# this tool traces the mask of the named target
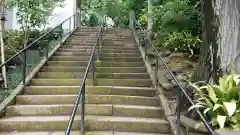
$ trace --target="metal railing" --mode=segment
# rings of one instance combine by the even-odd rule
[[[6,77],[6,79],[4,80],[7,85],[4,86],[4,89],[11,90],[15,89],[17,86],[26,84],[26,79],[27,77],[43,59],[47,59],[48,58],[50,53],[56,46],[60,44],[61,45],[65,39],[67,39],[78,26],[77,17],[79,16],[76,14],[74,14],[55,27],[46,32],[39,37],[35,40],[28,44],[22,49],[10,58],[0,65],[0,68],[7,68]]]
[[[180,89],[177,93],[176,100],[177,110],[176,108],[177,113],[176,111],[177,118],[176,123],[176,135],[180,135],[181,131],[180,126],[181,126],[180,122],[181,102],[181,96],[182,92],[183,94],[187,99],[190,103],[191,105],[195,105],[194,102],[187,93],[186,91],[177,79],[176,77],[164,61],[160,54],[158,52],[156,48],[153,44],[152,45],[147,37],[146,39],[146,35],[142,35],[143,37],[145,39],[142,39],[143,42],[146,41],[145,43],[144,50],[145,60],[147,59],[148,51],[148,45],[150,45],[150,46],[157,55],[156,60],[156,69],[155,67],[156,73],[156,83],[158,83],[158,67],[159,59],[163,64],[165,68],[166,68],[168,72],[172,77],[173,79],[176,83]],[[216,134],[211,126],[207,121],[203,115],[199,110],[200,109],[195,108],[195,110],[199,116],[201,120],[204,124],[208,131],[211,135],[216,135]],[[140,29],[141,33],[142,34],[143,34],[148,31],[146,30],[145,30],[143,26],[137,21],[134,15],[132,15],[133,23],[132,30],[134,34],[138,39],[140,37],[137,37],[136,26]]]
[[[104,30],[105,30],[104,27],[106,27],[105,22],[105,18],[102,22],[100,30],[97,35],[97,41],[93,48],[91,52],[90,59],[87,66],[83,79],[80,86],[76,101],[75,102],[71,116],[66,130],[65,133],[65,135],[70,135],[71,130],[77,111],[80,101],[81,99],[81,121],[80,130],[83,135],[84,132],[84,126],[85,108],[85,92],[86,80],[88,76],[91,66],[92,68],[92,75],[93,87],[95,84],[95,51],[97,52],[97,59],[99,59],[99,55],[102,42],[102,38]],[[97,49],[99,50],[96,51],[96,49]]]

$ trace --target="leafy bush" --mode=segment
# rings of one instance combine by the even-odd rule
[[[4,34],[3,39],[5,44],[4,48],[5,46],[5,58],[7,59],[9,58],[17,52],[22,48],[23,41],[22,36],[23,38],[23,33],[21,31],[13,30],[7,30],[9,31],[4,31]]]
[[[165,48],[171,51],[175,51],[187,53],[191,56],[194,54],[199,53],[199,45],[201,41],[197,36],[193,36],[191,33],[186,32],[176,33],[178,32],[174,32],[170,34],[169,33],[165,40],[163,44],[161,45]]]
[[[171,0],[173,1],[168,1],[163,4],[164,5],[156,6],[154,9],[153,20],[154,18],[154,30],[158,30],[157,31],[160,29],[163,31],[168,32],[178,32],[185,31],[187,30],[191,32],[197,31],[199,30],[194,30],[200,28],[199,12],[197,7],[198,5],[198,3],[192,3],[188,0]]]
[[[194,88],[195,92],[196,100],[196,105],[193,106],[188,109],[191,110],[194,108],[198,108],[203,111],[205,116],[209,118],[211,122],[210,122],[215,129],[220,129],[224,128],[231,129],[240,129],[240,89],[238,86],[240,81],[240,77],[239,75],[235,75],[231,74],[233,75],[223,76],[223,77],[219,79],[219,85],[208,85],[199,87],[198,85],[194,84],[190,84],[190,86]]]

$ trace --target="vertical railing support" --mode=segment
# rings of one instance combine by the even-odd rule
[[[24,52],[23,65],[23,85],[25,85],[26,81],[26,73],[27,64],[26,60],[27,62],[26,58],[27,60],[26,51],[25,49],[24,51],[23,54]]]
[[[94,87],[95,85],[95,61],[94,63],[95,59],[95,55],[94,54],[91,60],[92,68],[92,83]]]
[[[46,54],[45,58],[46,56],[46,60],[48,58],[48,54],[49,48],[48,49],[49,46],[47,44],[45,52]]]
[[[71,24],[72,20],[72,16],[69,20],[69,35],[71,32],[71,28],[72,22]]]
[[[155,69],[156,67],[155,71],[156,83],[156,88],[158,84],[158,70],[159,66],[158,68],[159,64],[159,60],[157,56],[156,61]]]
[[[82,91],[81,102],[82,100],[81,105],[81,125],[80,130],[81,128],[81,134],[84,134],[84,121],[85,117],[84,119],[85,113],[85,83],[87,82],[84,82]]]
[[[97,42],[97,60],[101,60],[100,59],[99,57],[101,56],[99,56],[100,52],[100,48],[99,41],[101,39],[98,39]]]
[[[60,44],[62,44],[63,35],[62,35],[64,32],[64,30],[62,34],[61,29],[62,31],[62,24],[59,26],[61,30],[60,29],[61,34],[60,32]]]
[[[145,41],[145,54],[144,58],[146,61],[148,53],[148,47],[147,49],[148,45],[148,42],[147,44],[145,40],[144,43]]]
[[[180,103],[181,99],[181,92],[179,89],[177,93],[176,104],[177,108],[176,109],[177,113],[176,111],[176,118],[177,116],[176,123],[176,135],[180,135],[180,119],[181,105]]]

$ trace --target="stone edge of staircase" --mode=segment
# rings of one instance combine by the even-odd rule
[[[66,37],[64,37],[62,43],[58,43],[52,50],[49,54],[47,59],[45,58],[43,58],[35,68],[30,72],[28,76],[26,76],[26,85],[30,83],[30,82],[34,77],[41,69],[47,62],[51,57],[59,48],[62,44],[63,44],[73,35],[76,30],[78,30],[78,26],[76,29],[71,32],[73,33],[71,33]],[[22,93],[24,89],[25,85],[24,86],[21,82],[16,88],[12,90],[10,95],[6,98],[4,100],[1,104],[0,102],[0,118],[5,116],[5,111],[6,107],[15,103],[15,100],[16,96]]]
[[[168,101],[164,95],[161,93],[163,93],[163,89],[159,86],[156,87],[157,90],[156,93],[155,93],[159,100],[159,103],[162,107],[164,111],[165,117],[165,118],[169,123],[171,130],[172,135],[177,135],[176,132],[177,127],[175,123],[176,119],[172,114],[172,112],[170,108],[167,103]],[[153,84],[153,86],[156,86],[156,82],[154,69],[153,71],[151,67],[151,63],[147,58],[145,61],[144,56],[145,54],[144,49],[140,44],[139,46],[139,41],[135,34],[134,33],[132,29],[130,29],[132,33],[134,40],[136,43],[139,49],[144,62],[151,80],[152,80]],[[183,131],[181,129],[180,133],[181,135],[185,135]]]

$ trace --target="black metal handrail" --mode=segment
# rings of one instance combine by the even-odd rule
[[[23,71],[23,76],[22,80],[24,86],[25,85],[26,77],[27,76],[26,73],[27,64],[26,59],[27,59],[26,52],[37,43],[41,40],[45,38],[47,35],[51,33],[55,30],[60,27],[62,28],[63,24],[68,21],[69,21],[69,34],[68,32],[69,36],[70,36],[70,35],[78,26],[76,24],[77,16],[76,12],[75,14],[69,17],[62,22],[58,25],[56,26],[52,29],[48,31],[35,40],[31,43],[26,46],[10,58],[4,62],[4,63],[0,65],[0,69],[1,68],[7,65],[13,60],[18,57],[22,57],[20,56],[23,55],[23,60],[22,62],[24,65],[22,73]],[[43,49],[46,49],[45,58],[48,58],[48,51],[49,47],[48,44],[46,48]],[[63,40],[63,36],[61,32],[60,37],[60,44],[61,44]],[[70,29],[72,29],[71,27],[73,24],[73,30]],[[5,85],[5,89],[7,88]],[[64,34],[64,29],[63,32]],[[8,80],[3,80],[6,81]]]
[[[66,130],[65,133],[65,135],[70,135],[70,134],[74,119],[76,115],[79,104],[81,98],[81,125],[80,129],[82,134],[84,133],[84,126],[85,108],[85,92],[86,80],[88,76],[90,69],[91,65],[92,67],[92,77],[93,85],[95,85],[95,62],[94,64],[95,58],[95,54],[96,48],[98,48],[97,53],[97,57],[99,60],[100,46],[101,42],[102,44],[102,37],[104,29],[105,26],[106,28],[105,22],[105,18],[102,22],[100,31],[98,33],[97,37],[97,41],[93,48],[91,52],[90,59],[88,63],[87,68],[84,75],[77,97],[76,101],[75,102],[71,116]]]
[[[159,53],[154,45],[150,43],[149,39],[147,38],[146,38],[148,43],[145,46],[145,60],[147,57],[147,45],[150,45],[153,50],[157,55],[156,62],[156,71],[158,74],[158,61],[160,60],[163,64],[164,66],[172,77],[173,79],[179,87],[180,89],[177,93],[176,103],[177,105],[177,122],[176,120],[177,129],[176,134],[179,135],[180,135],[180,121],[181,103],[181,99],[180,101],[181,95],[181,91],[187,99],[191,104],[191,105],[195,105],[194,102],[187,93],[186,91],[177,79],[176,77],[164,61],[160,54]],[[199,110],[200,109],[194,108],[197,113],[207,129],[211,135],[216,135],[216,134],[211,126],[207,121],[203,115]],[[132,24],[136,25],[137,24],[141,31],[145,31],[143,26],[139,23],[135,17],[136,16],[132,16],[135,23]],[[156,74],[156,80],[158,83],[158,78]],[[133,30],[133,31],[136,35],[135,30]],[[134,25],[134,29],[136,28]]]

